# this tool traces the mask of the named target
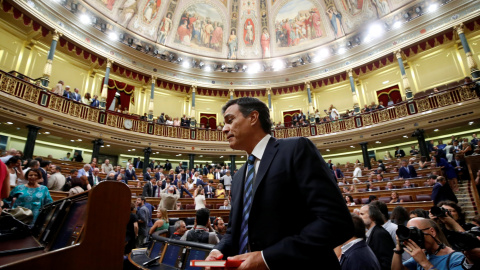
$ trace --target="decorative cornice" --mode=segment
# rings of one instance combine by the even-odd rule
[[[460,24],[453,26],[453,28],[457,33],[458,35],[463,34],[464,34],[464,29],[465,27],[463,23],[460,23]]]

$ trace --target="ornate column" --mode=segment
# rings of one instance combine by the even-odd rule
[[[368,149],[368,144],[367,142],[364,142],[360,143],[362,150],[362,154],[364,163],[364,167],[369,167],[367,168],[371,169],[370,158],[369,160]]]
[[[234,98],[234,91],[236,90],[232,89],[229,89],[230,99],[231,100],[235,99]]]
[[[268,107],[270,111],[272,110],[272,106],[271,93],[271,88],[267,88],[266,91],[267,91],[268,103]]]
[[[28,128],[28,132],[27,139],[25,144],[23,153],[25,159],[32,159],[37,135],[39,130],[42,128],[37,126],[32,125],[28,125],[27,128]]]
[[[99,155],[100,147],[105,144],[104,143],[102,139],[96,139],[92,141],[93,145],[92,154],[92,161],[93,159],[93,158],[97,158],[97,162],[98,160]]]
[[[143,149],[144,153],[143,169],[143,173],[146,173],[147,171],[148,166],[150,162],[149,157],[150,159],[150,154],[152,153],[152,149],[149,147]]]
[[[63,35],[55,29],[53,33],[53,38],[51,44],[51,46],[49,52],[47,56],[47,60],[44,68],[42,80],[42,86],[47,87],[49,83],[49,78],[51,75],[52,67],[52,63],[54,56],[59,37]]]
[[[189,154],[189,170],[193,169],[194,167],[194,162],[195,154]]]
[[[233,174],[233,172],[236,168],[235,164],[235,160],[236,156],[234,155],[230,155],[230,160],[231,164],[230,169],[232,176]]]
[[[150,100],[148,110],[148,118],[151,122],[153,119],[154,101],[154,90],[156,81],[156,77],[153,75],[152,74],[151,81],[151,87]]]
[[[106,101],[108,93],[108,85],[110,70],[114,61],[110,59],[107,59],[107,64],[104,81],[102,88],[100,106],[100,108],[105,109],[106,109]]]
[[[192,103],[190,117],[191,118],[190,125],[191,127],[195,127],[196,126],[195,115],[196,115],[195,108],[195,98],[197,86],[196,85],[192,85],[191,87],[192,93]]]
[[[400,68],[402,76],[405,93],[407,100],[409,100],[413,99],[413,96],[408,78],[406,75],[405,68],[403,62],[402,55],[402,51],[400,50],[398,50],[394,52],[394,54],[398,61]]]
[[[314,113],[312,102],[311,93],[311,88],[310,88],[311,86],[310,81],[308,81],[304,83],[306,84],[305,85],[307,89],[308,105],[309,103],[308,108],[308,113],[309,115],[312,114],[314,115],[315,111]]]
[[[359,113],[360,111],[360,110],[357,93],[356,93],[354,77],[353,78],[353,73],[352,69],[349,69],[346,71],[349,77],[353,100],[353,105],[355,113]]]
[[[477,64],[474,59],[470,48],[464,33],[464,25],[465,24],[461,23],[460,24],[453,27],[457,32],[463,47],[464,51],[466,55],[467,61],[473,80],[477,80],[480,79],[480,72],[477,67]]]

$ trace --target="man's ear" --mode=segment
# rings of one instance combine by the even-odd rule
[[[250,118],[250,122],[252,126],[256,124],[258,121],[259,123],[259,113],[258,111],[254,111],[252,112],[251,112],[249,116]]]

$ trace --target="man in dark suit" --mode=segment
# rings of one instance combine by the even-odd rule
[[[213,180],[210,180],[207,186],[204,187],[205,197],[208,198],[214,198],[215,196],[215,188],[213,186]]]
[[[437,205],[440,201],[448,200],[453,201],[458,204],[458,199],[446,180],[444,176],[438,176],[436,180],[436,184],[434,186],[432,190],[431,198],[435,204],[433,205]]]
[[[126,179],[124,180],[138,180],[137,176],[136,175],[135,169],[134,169],[132,164],[130,164],[128,169],[125,172],[125,177]]]
[[[151,168],[149,167],[147,167],[147,171],[144,173],[143,180],[146,181],[150,181],[152,179],[151,174]]]
[[[138,157],[136,162],[135,163],[135,168],[143,168],[143,160],[142,162],[140,157]]]
[[[206,176],[209,172],[208,165],[205,165],[203,168],[203,173],[202,174]]]
[[[98,108],[99,106],[99,104],[98,95],[94,95],[94,97],[91,102],[90,106],[93,107]]]
[[[395,156],[396,158],[400,158],[405,156],[405,154],[404,150],[400,149],[399,149],[398,145],[396,148],[395,146]]]
[[[79,90],[78,88],[74,88],[74,93],[72,93],[72,97],[71,98],[76,101],[79,102],[81,102],[81,95],[79,94]]]
[[[153,170],[154,170],[155,166],[155,161],[153,160],[149,163],[148,167],[152,168],[150,169]]]
[[[408,165],[407,161],[406,160],[402,160],[402,166],[399,170],[399,177],[405,179],[407,179],[417,177],[417,174],[413,165]]]
[[[164,168],[167,174],[168,174],[168,173],[172,168],[172,166],[170,162],[168,161],[170,160],[166,160],[166,162],[164,166]]]
[[[70,86],[66,86],[63,94],[63,97],[65,97],[69,99],[73,99],[73,95],[71,91],[70,90]]]
[[[154,197],[154,184],[156,187],[156,183],[154,178],[152,178],[143,186],[142,195],[142,196],[147,197]]]
[[[176,174],[179,174],[181,172],[179,171],[183,169],[181,168],[183,168],[181,163],[180,162],[178,166],[176,166],[175,171]]]
[[[468,179],[468,168],[465,162],[466,161],[461,160],[461,159],[460,155],[455,155],[455,159],[453,160],[452,160],[451,164],[455,169],[455,171],[457,175],[457,179],[459,179],[463,180]]]
[[[364,205],[360,210],[360,216],[364,222],[367,230],[366,237],[367,235],[366,244],[370,247],[377,258],[380,264],[382,270],[387,270],[391,269],[391,266],[393,254],[393,249],[395,248],[395,244],[392,238],[388,232],[382,226],[384,222],[383,216],[380,210],[376,206],[370,205]]]
[[[332,172],[334,177],[337,182],[340,180],[344,179],[344,176],[341,170],[335,167],[337,166],[333,165],[332,166]]]
[[[99,168],[94,168],[96,169],[93,169],[92,173],[89,174],[88,179],[89,182],[91,186],[92,187],[98,184],[98,183],[102,181],[102,180],[99,176],[99,172],[100,172]]]
[[[234,255],[233,259],[243,260],[242,269],[305,269],[321,264],[323,269],[340,269],[338,258],[334,255],[333,248],[343,243],[353,235],[353,226],[352,219],[331,172],[326,165],[315,145],[308,139],[301,137],[277,140],[269,135],[271,126],[269,110],[265,104],[256,98],[246,97],[228,101],[222,109],[225,121],[223,130],[232,149],[243,150],[248,153],[248,162],[235,174],[231,188],[232,206],[227,231],[220,243],[216,245],[206,260],[215,260]],[[285,213],[292,213],[294,221],[286,229],[284,225]]]
[[[363,221],[359,216],[352,214],[352,216],[354,227],[354,236],[344,244],[341,248],[342,254],[340,258],[340,264],[343,270],[380,270],[381,268],[377,258],[371,249],[366,243],[364,239],[366,238],[365,231],[365,225]]]
[[[219,180],[220,180],[223,175],[218,168],[216,169],[215,170],[214,175],[214,179]]]

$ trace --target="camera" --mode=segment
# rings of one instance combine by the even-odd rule
[[[438,218],[443,217],[451,216],[449,210],[446,209],[442,207],[433,206],[430,210],[430,213],[434,216]]]
[[[424,233],[419,229],[416,227],[407,227],[402,225],[398,225],[398,228],[396,232],[401,248],[403,248],[406,246],[402,243],[407,240],[411,240],[415,242],[421,249],[424,249],[425,247]]]
[[[444,231],[448,241],[451,245],[454,250],[462,251],[471,250],[475,248],[479,248],[480,246],[480,240],[477,239],[478,236],[480,236],[480,227],[476,226],[478,227],[473,227],[471,230],[464,232],[448,231]]]

